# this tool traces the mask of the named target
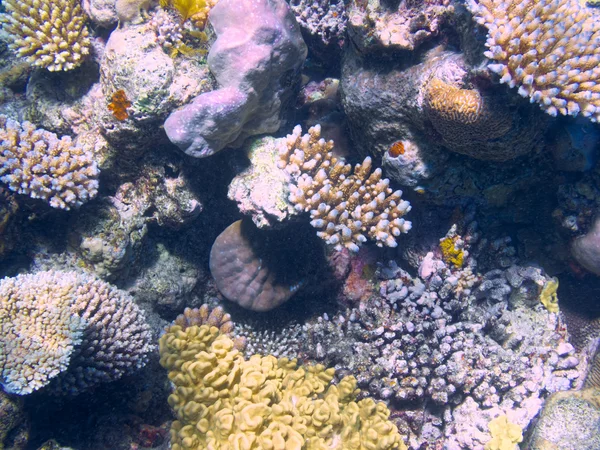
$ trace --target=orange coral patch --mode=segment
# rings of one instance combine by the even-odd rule
[[[395,141],[390,147],[388,151],[390,157],[396,158],[397,157],[404,154],[405,153],[405,149],[404,145],[402,141]]]
[[[126,120],[129,116],[127,108],[131,106],[131,103],[128,99],[123,89],[117,91],[111,96],[111,100],[108,105],[108,108],[113,114],[116,119],[121,121]]]

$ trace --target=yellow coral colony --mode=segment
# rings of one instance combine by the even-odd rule
[[[557,292],[559,283],[557,278],[552,278],[544,285],[540,294],[540,301],[549,312],[555,313],[559,313],[558,297]]]
[[[338,250],[345,247],[352,251],[358,251],[359,245],[367,241],[367,236],[376,241],[377,246],[397,247],[396,237],[410,229],[412,223],[401,218],[411,209],[409,202],[401,199],[402,191],[392,191],[389,187],[389,179],[382,179],[382,170],[378,168],[372,172],[371,157],[366,157],[362,164],[356,165],[352,174],[352,166],[333,156],[332,152],[334,145],[333,141],[326,141],[320,137],[321,127],[317,125],[309,129],[307,134],[303,135],[300,125],[295,127],[292,134],[281,140],[279,168],[285,170],[291,177],[289,200],[298,211],[310,212],[312,226],[320,230],[316,234]]]
[[[88,31],[85,25],[86,17],[79,0],[3,0],[6,12],[0,15],[0,23],[9,40],[9,47],[20,57],[26,58],[29,63],[53,71],[70,70],[78,66],[89,53],[91,44]]]
[[[550,115],[576,115],[580,113],[594,121],[600,119],[600,23],[593,12],[580,4],[578,0],[468,0],[468,5],[477,22],[488,29],[486,56],[495,62],[487,67],[500,76],[500,82],[518,88],[519,94],[536,102]]]
[[[227,335],[220,334],[217,328],[204,325],[184,328],[173,324],[160,339],[160,364],[168,370],[174,389],[168,400],[177,415],[171,429],[171,450],[197,449],[230,450],[319,450],[323,449],[344,450],[371,450],[406,449],[395,426],[389,420],[389,411],[383,403],[376,403],[370,398],[357,401],[356,379],[346,376],[337,386],[331,385],[335,370],[320,366],[298,367],[295,361],[255,355],[246,361]]]
[[[485,450],[513,450],[518,449],[517,444],[523,441],[522,429],[519,425],[509,422],[507,415],[501,415],[490,421],[488,425],[492,439],[486,443]]]

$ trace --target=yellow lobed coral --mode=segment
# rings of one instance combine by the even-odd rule
[[[317,125],[309,129],[307,134],[303,135],[300,125],[295,127],[293,133],[281,142],[279,168],[285,170],[291,177],[289,200],[298,211],[310,212],[312,226],[320,230],[316,234],[340,251],[344,246],[352,251],[358,251],[359,245],[367,241],[367,236],[376,241],[377,246],[397,247],[396,238],[411,229],[411,223],[402,218],[411,208],[409,202],[401,199],[402,191],[389,189],[389,179],[382,179],[382,172],[379,167],[371,173],[372,162],[370,157],[365,158],[362,164],[357,164],[352,172],[352,166],[333,156],[334,141],[326,141],[320,137],[321,127]]]
[[[486,443],[485,450],[513,450],[518,449],[518,443],[522,442],[523,438],[522,431],[522,427],[509,421],[507,415],[501,415],[490,421],[488,425],[492,439]]]
[[[352,377],[344,377],[337,386],[331,384],[334,374],[334,369],[325,369],[322,365],[298,367],[295,361],[255,355],[246,361],[230,338],[220,333],[216,327],[194,326],[184,329],[178,325],[172,325],[160,339],[160,364],[168,370],[174,389],[168,400],[177,415],[171,429],[171,449],[176,450],[190,449],[237,450],[319,450],[323,449],[366,450],[406,449],[395,426],[389,420],[389,411],[383,403],[376,403],[371,399],[357,400],[356,380]]]
[[[0,14],[0,21],[3,30],[9,38],[9,46],[18,56],[26,58],[31,64],[53,71],[70,70],[78,66],[90,52],[91,43],[89,37],[89,33],[85,25],[86,17],[79,0],[5,0],[3,4],[7,13]]]
[[[10,189],[18,193],[45,200],[53,207],[67,210],[81,205],[97,195],[99,170],[96,163],[92,158],[91,152],[73,143],[68,135],[58,139],[56,134],[37,128],[27,121],[22,124],[0,115],[0,181],[6,183]]]
[[[536,102],[550,115],[576,115],[580,113],[594,121],[600,119],[600,23],[589,9],[581,5],[578,0],[468,0],[468,5],[477,22],[488,29],[486,57],[497,61],[487,67],[500,76],[500,82],[518,88],[519,94]]]
[[[546,283],[543,287],[540,294],[540,301],[548,311],[554,313],[558,313],[559,311],[558,297],[557,292],[559,284],[558,279],[554,277],[548,281]]]

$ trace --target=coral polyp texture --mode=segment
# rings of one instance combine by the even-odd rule
[[[80,65],[85,58],[90,52],[91,43],[85,23],[87,18],[78,0],[8,0],[3,2],[6,12],[0,15],[0,21],[3,33],[8,39],[9,47],[20,57],[26,58],[29,63],[53,71],[71,70]]]
[[[351,165],[333,155],[334,142],[321,139],[321,127],[317,125],[309,129],[307,134],[303,135],[300,125],[295,127],[292,134],[282,141],[279,168],[285,170],[291,177],[289,200],[298,211],[310,212],[312,226],[320,230],[316,234],[339,251],[345,247],[352,251],[358,251],[360,245],[367,241],[367,236],[376,241],[377,246],[397,247],[396,238],[411,229],[411,223],[402,218],[411,208],[409,202],[401,199],[402,191],[391,191],[388,179],[382,179],[382,172],[380,168],[371,171],[372,162],[370,157],[365,158],[362,164],[357,164],[353,171]]]
[[[40,129],[36,129],[34,125],[28,122],[19,123],[4,116],[0,116],[0,180],[15,192],[44,200],[53,207],[68,210],[72,207],[78,207],[97,195],[99,170],[91,152],[78,145],[74,144],[68,135],[59,139],[56,134]]]
[[[151,332],[144,315],[128,295],[105,282],[88,275],[75,272],[46,271],[2,279],[0,283],[0,382],[7,392],[23,395],[47,386],[55,393],[76,394],[99,383],[117,379],[144,366],[153,347]]]
[[[369,398],[357,401],[356,380],[350,376],[344,378],[336,385],[331,384],[335,371],[321,365],[298,367],[295,360],[255,355],[246,360],[228,336],[220,334],[216,327],[195,326],[184,329],[174,324],[160,339],[160,364],[168,370],[174,389],[168,400],[175,412],[176,418],[171,427],[171,446],[172,450],[195,449],[269,449],[276,450],[325,449],[386,450],[406,448],[395,425],[390,420],[388,407]]]
[[[591,11],[576,0],[509,0],[505,1],[481,0],[469,0],[468,5],[477,22],[488,29],[486,57],[495,60],[488,68],[500,76],[500,82],[518,88],[519,94],[536,102],[550,115],[576,115],[580,113],[594,121],[600,119],[600,44],[600,23]]]

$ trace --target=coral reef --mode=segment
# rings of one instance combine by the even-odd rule
[[[236,201],[240,212],[251,216],[254,223],[259,228],[274,226],[299,213],[288,200],[289,192],[289,178],[285,172],[277,169],[277,165],[280,159],[280,140],[270,137],[264,137],[252,140],[245,146],[246,155],[250,161],[250,166],[235,177],[229,185],[228,196],[231,200]]]
[[[290,5],[301,28],[311,35],[318,36],[321,43],[325,46],[332,44],[341,44],[346,31],[347,14],[345,8],[345,2],[341,0],[321,0],[317,1],[305,0],[292,0]]]
[[[73,143],[68,135],[59,139],[54,133],[35,128],[30,122],[19,123],[4,116],[0,116],[0,180],[8,185],[11,190],[47,201],[53,207],[67,210],[73,207],[79,207],[97,194],[99,170],[91,152]]]
[[[491,0],[469,0],[467,3],[477,22],[488,29],[487,48],[486,56],[495,61],[487,67],[500,76],[500,82],[517,88],[520,95],[538,103],[544,111],[553,116],[558,114],[575,116],[581,114],[596,122],[600,116],[600,93],[597,86],[600,76],[597,66],[600,61],[600,50],[597,45],[600,40],[600,26],[595,15],[576,0],[537,1],[533,0],[506,0],[499,3]]]
[[[351,0],[347,11],[348,19],[348,32],[355,45],[363,52],[368,52],[380,48],[394,50],[414,50],[427,41],[438,35],[443,24],[451,18],[454,8],[449,0],[430,0],[423,2],[408,0],[402,0],[391,3],[384,0],[369,1]]]
[[[9,47],[20,57],[26,58],[30,64],[53,71],[71,70],[80,65],[84,59],[90,52],[91,44],[88,31],[85,25],[86,17],[78,0],[41,1],[25,0],[8,0],[2,3],[6,12],[0,15],[2,30],[9,40]]]
[[[279,168],[285,170],[291,177],[289,200],[298,211],[310,212],[312,226],[320,230],[316,234],[337,250],[345,248],[355,251],[369,238],[375,241],[378,246],[397,247],[396,238],[411,229],[411,223],[402,218],[411,208],[408,202],[401,199],[402,191],[391,191],[388,179],[382,179],[381,168],[371,172],[371,158],[367,158],[352,171],[351,165],[333,156],[332,151],[334,145],[333,141],[326,142],[321,136],[321,129],[318,125],[308,130],[308,134],[302,135],[301,127],[297,125],[281,146]]]
[[[179,14],[183,22],[189,20],[194,23],[194,25],[200,28],[203,28],[208,18],[208,14],[213,7],[217,4],[218,0],[161,0],[161,6],[166,6],[175,9]]]
[[[91,276],[74,272],[59,272],[49,271],[3,279],[0,283],[0,318],[3,330],[0,356],[2,385],[6,391],[23,395],[47,386],[55,392],[77,394],[99,383],[115,380],[144,366],[153,347],[151,343],[152,337],[144,315],[129,296],[106,283]]]
[[[197,157],[205,157],[213,154],[228,146],[239,147],[248,136],[277,131],[281,124],[281,107],[289,101],[299,69],[306,57],[307,50],[293,15],[284,0],[221,0],[211,11],[211,23],[217,36],[208,53],[208,65],[220,88],[196,97],[192,102],[169,116],[164,125],[168,138],[187,154]]]
[[[279,235],[271,235],[258,230],[248,221],[240,220],[227,227],[215,240],[210,253],[210,269],[219,290],[226,298],[237,303],[244,308],[256,311],[267,311],[275,308],[290,299],[306,281],[301,269],[305,262],[303,257],[297,256],[292,248],[287,248]]]
[[[330,384],[335,372],[320,365],[299,368],[295,361],[271,356],[254,356],[247,360],[235,349],[231,339],[208,326],[182,328],[174,324],[160,340],[161,363],[169,372],[169,378],[176,387],[169,397],[169,404],[174,408],[177,419],[171,427],[172,448],[176,450],[198,447],[223,448],[232,445],[249,449],[276,448],[298,449],[303,448],[370,449],[406,449],[394,424],[388,420],[390,413],[384,403],[376,403],[371,399],[357,400],[356,379],[346,376],[336,385]]]

